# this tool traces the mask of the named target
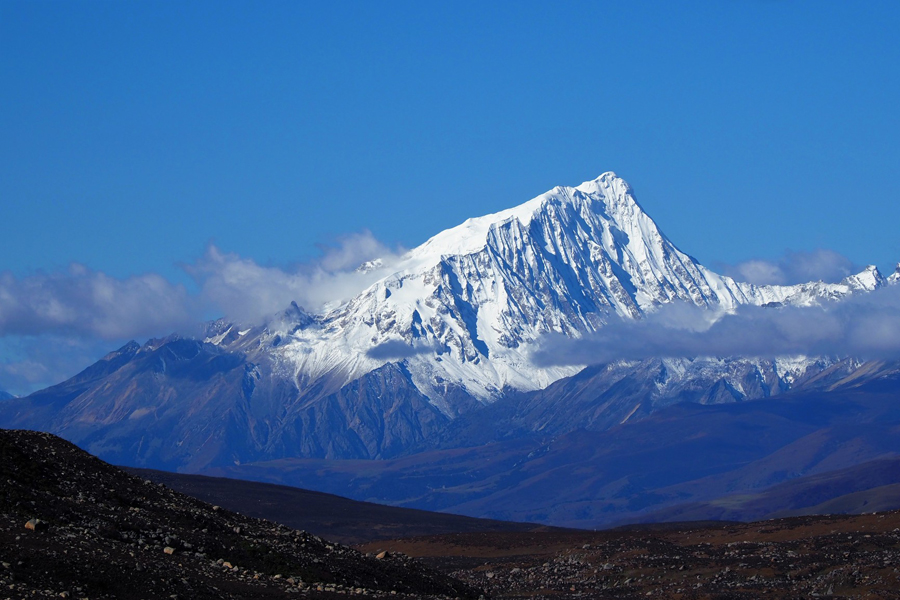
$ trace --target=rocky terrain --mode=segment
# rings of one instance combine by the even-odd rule
[[[900,511],[856,516],[825,516],[781,519],[745,524],[684,524],[666,529],[639,529],[593,532],[483,533],[414,538],[387,543],[372,543],[362,548],[368,551],[399,551],[417,557],[473,585],[485,588],[493,597],[514,599],[623,598],[715,599],[768,598],[900,598]]]
[[[333,598],[347,596],[404,598],[479,597],[480,591],[400,554],[370,555],[273,522],[243,516],[175,492],[165,486],[126,473],[95,458],[56,436],[36,432],[0,430],[0,598],[184,598],[236,599],[298,597]]]

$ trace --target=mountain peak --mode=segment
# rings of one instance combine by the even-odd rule
[[[856,274],[845,277],[841,282],[841,284],[849,286],[852,288],[870,291],[882,286],[887,281],[875,265],[867,265],[864,270]]]
[[[894,272],[886,278],[887,283],[892,284],[892,285],[900,282],[900,262],[895,267]]]
[[[613,171],[607,171],[595,179],[584,182],[576,187],[558,186],[518,206],[483,216],[468,219],[458,226],[446,230],[434,236],[418,247],[412,250],[407,256],[414,259],[438,258],[447,255],[465,255],[480,251],[485,247],[490,231],[516,220],[521,228],[527,228],[535,217],[547,208],[549,204],[567,205],[584,201],[585,195],[601,201],[604,205],[603,212],[619,212],[609,210],[624,205],[637,207],[638,211],[643,212],[631,196],[631,187]]]

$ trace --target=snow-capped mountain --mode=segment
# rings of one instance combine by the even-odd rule
[[[298,308],[265,326],[227,337],[233,330],[219,330],[206,341],[251,353],[263,348],[277,358],[280,372],[295,380],[301,395],[316,386],[332,391],[387,363],[404,359],[417,389],[449,417],[459,411],[447,399],[448,387],[459,388],[481,401],[489,402],[508,390],[535,390],[576,372],[582,367],[535,367],[528,355],[542,335],[555,332],[575,337],[596,330],[614,318],[638,318],[662,304],[678,301],[727,312],[742,304],[809,304],[883,286],[885,280],[874,266],[835,285],[818,282],[789,286],[753,286],[712,272],[675,247],[637,203],[627,182],[610,172],[576,187],[558,187],[517,207],[464,222],[429,239],[386,269],[380,260],[363,267],[385,271],[385,276],[346,304],[321,315],[308,315]]]
[[[27,427],[55,432],[116,463],[186,470],[253,460],[289,457],[374,458],[400,455],[438,439],[453,420],[466,413],[474,420],[486,406],[502,406],[502,420],[521,432],[562,431],[585,426],[600,428],[648,414],[657,408],[678,401],[725,402],[778,394],[835,367],[843,374],[859,363],[807,358],[719,359],[687,358],[611,365],[575,376],[580,366],[546,367],[533,365],[529,356],[544,335],[552,333],[576,337],[594,332],[615,318],[637,319],[667,303],[684,302],[715,311],[731,311],[742,305],[807,305],[878,288],[888,282],[873,266],[836,284],[817,282],[791,286],[754,286],[714,273],[674,246],[637,203],[628,184],[612,172],[575,187],[558,187],[515,208],[474,219],[440,233],[396,260],[373,260],[359,268],[376,281],[349,301],[314,315],[294,304],[262,326],[241,327],[223,320],[211,325],[202,341],[172,337],[123,347],[68,381],[25,398],[0,403],[0,426]],[[555,382],[567,409],[562,410],[546,389]],[[510,402],[510,398],[531,393],[526,400]]]

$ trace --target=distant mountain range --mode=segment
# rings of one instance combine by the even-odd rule
[[[603,431],[575,430],[551,437],[525,436],[468,447],[432,450],[384,461],[286,459],[213,469],[215,474],[319,489],[363,500],[497,519],[546,523],[557,526],[591,528],[646,521],[719,520],[748,520],[793,514],[813,514],[825,506],[839,512],[863,512],[896,508],[900,471],[895,468],[900,457],[900,364],[870,364],[826,390],[797,392],[767,399],[711,405],[684,402],[658,410],[642,420],[617,425]]]
[[[788,286],[756,286],[714,273],[674,246],[640,207],[626,182],[611,172],[575,187],[558,187],[515,208],[471,220],[437,235],[399,258],[370,261],[359,268],[373,283],[350,301],[313,313],[293,304],[260,326],[244,326],[224,320],[210,324],[202,340],[174,336],[119,348],[67,382],[0,404],[0,426],[44,430],[58,434],[109,461],[125,465],[188,472],[224,472],[280,481],[306,463],[335,471],[335,482],[359,460],[380,459],[371,472],[386,473],[396,465],[441,465],[469,482],[480,476],[458,469],[453,460],[489,475],[486,466],[547,465],[545,455],[563,464],[600,443],[608,460],[637,469],[654,466],[625,458],[631,450],[614,440],[657,426],[647,443],[678,444],[679,436],[696,425],[678,421],[708,415],[744,415],[742,401],[792,394],[799,398],[832,398],[859,376],[868,381],[890,376],[892,366],[836,357],[693,357],[621,361],[589,366],[536,366],[530,356],[548,333],[576,338],[597,332],[614,321],[641,319],[668,303],[680,302],[717,312],[731,312],[741,306],[807,306],[864,294],[900,280],[898,272],[886,278],[873,266],[838,283],[813,282]],[[618,502],[631,498],[628,510],[585,509],[583,517],[554,515],[525,505],[501,509],[464,494],[438,499],[455,481],[422,480],[428,495],[387,474],[392,493],[372,492],[365,476],[348,483],[354,490],[301,481],[307,487],[412,506],[457,510],[472,515],[583,524],[605,522],[668,504],[629,497],[638,488],[623,482]],[[720,455],[712,441],[729,446],[749,430],[735,423],[708,439],[710,456]],[[690,465],[663,463],[690,482]],[[740,460],[761,460],[763,439],[746,441],[759,451]],[[809,400],[805,407],[815,414],[831,400]],[[564,498],[565,483],[554,479],[554,497]],[[585,475],[575,468],[570,487],[584,484]],[[761,428],[776,427],[783,417],[774,417]],[[684,492],[683,500],[701,502],[703,498]],[[728,405],[716,412],[697,405]],[[670,447],[659,447],[666,460],[672,456]],[[791,477],[809,472],[798,467]],[[786,399],[776,406],[794,406]]]

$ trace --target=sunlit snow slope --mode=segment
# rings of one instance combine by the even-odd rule
[[[536,367],[528,362],[529,353],[540,336],[552,332],[575,336],[596,330],[615,317],[637,318],[663,303],[682,301],[717,310],[731,310],[741,304],[808,304],[878,287],[885,282],[874,266],[837,284],[813,283],[791,286],[753,286],[712,272],[673,245],[636,201],[628,184],[611,171],[575,187],[558,187],[515,208],[470,220],[435,236],[385,269],[385,276],[349,302],[323,315],[309,315],[298,309],[285,313],[290,316],[231,340],[229,347],[276,353],[280,372],[295,379],[301,394],[310,389],[333,391],[386,363],[405,360],[415,386],[448,417],[458,412],[452,401],[454,390],[488,403],[506,390],[537,390],[578,371],[579,367]]]

